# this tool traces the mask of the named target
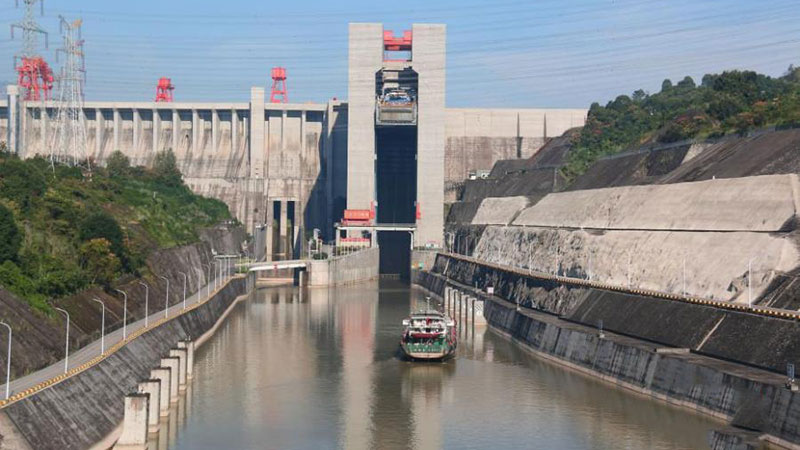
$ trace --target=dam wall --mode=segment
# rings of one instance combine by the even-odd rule
[[[300,246],[302,230],[321,228],[328,239],[332,238],[333,223],[342,216],[347,194],[347,174],[348,104],[337,100],[321,103],[274,104],[265,102],[264,88],[251,88],[249,102],[214,103],[162,102],[85,102],[84,107],[88,144],[86,156],[102,165],[113,150],[120,150],[130,158],[133,165],[150,165],[158,151],[172,149],[187,184],[197,193],[223,200],[251,234],[257,223],[284,229],[290,223],[293,241]],[[580,109],[445,109],[445,186],[461,183],[475,170],[489,170],[498,159],[526,158],[536,153],[550,136],[557,136],[569,128],[583,125],[587,111]],[[6,142],[10,150],[24,157],[50,154],[56,130],[57,102],[21,103],[13,85],[9,95],[0,102],[0,141]],[[284,217],[291,201],[295,217]],[[277,246],[268,256],[281,251]],[[446,188],[449,198],[455,194]]]
[[[728,421],[734,426],[758,432],[761,439],[787,446],[800,446],[800,431],[795,420],[800,411],[800,393],[784,388],[785,376],[753,367],[754,359],[747,360],[747,353],[771,355],[775,361],[800,357],[799,353],[777,356],[774,344],[800,332],[797,322],[742,314],[714,311],[708,307],[599,291],[595,289],[574,289],[552,282],[494,270],[485,266],[457,261],[440,254],[434,272],[413,271],[414,283],[441,295],[447,285],[484,299],[484,316],[492,329],[518,343],[537,356],[635,392]],[[531,283],[541,290],[580,290],[569,308],[574,313],[560,316],[540,307],[529,308],[541,298],[523,290],[521,285]],[[597,322],[581,322],[581,314],[603,308],[614,321],[603,323],[602,334],[597,327]],[[722,354],[704,351],[708,342],[724,335],[738,342],[725,342],[728,349],[749,348]],[[636,335],[639,330],[658,329],[664,337]],[[712,327],[720,321],[738,325],[721,331]],[[494,285],[496,295],[487,295],[481,292],[486,285]],[[521,296],[526,298],[528,307],[516,308]],[[753,320],[763,320],[762,326],[754,326]],[[757,328],[755,335],[745,336]],[[480,290],[472,288],[475,281]]]
[[[76,450],[88,448],[102,440],[116,429],[123,419],[124,395],[135,391],[139,382],[149,378],[151,369],[159,366],[159,362],[180,340],[198,338],[213,327],[236,298],[244,294],[246,290],[246,279],[236,278],[230,281],[204,303],[164,323],[145,332],[91,367],[38,392],[6,406],[0,412],[0,434],[4,438],[13,437],[33,449]]]

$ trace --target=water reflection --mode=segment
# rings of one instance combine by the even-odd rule
[[[706,431],[717,424],[706,419],[629,394],[533,358],[519,348],[482,328],[463,327],[456,359],[443,363],[411,363],[396,357],[403,319],[425,296],[398,283],[373,283],[341,288],[300,290],[288,286],[258,290],[251,300],[241,303],[213,338],[196,353],[195,380],[150,447],[161,449],[294,449],[298,448],[395,449],[475,448],[674,449],[704,448]]]

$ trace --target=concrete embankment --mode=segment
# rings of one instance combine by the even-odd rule
[[[471,279],[457,277],[464,267],[451,273],[449,269],[458,264],[454,261],[443,261],[449,267],[446,274],[414,270],[413,282],[441,296],[447,285],[467,291],[485,301],[484,316],[492,329],[517,342],[536,355],[641,394],[729,421],[734,426],[754,431],[763,439],[787,447],[800,447],[800,429],[796,419],[800,413],[800,395],[783,387],[784,376],[728,360],[711,357],[649,340],[616,333],[605,325],[602,337],[594,324],[584,324],[566,320],[548,312],[526,308],[517,311],[515,296],[519,294],[519,285],[502,273],[490,273],[477,267],[471,269],[481,287],[491,279],[499,296],[489,296],[473,290]],[[584,290],[577,303],[600,305],[607,301],[590,290]],[[666,317],[655,310],[650,318],[644,313],[628,320],[655,324]],[[772,344],[741,341],[738,346],[759,346],[762,350]],[[676,339],[694,324],[672,330]],[[621,304],[608,304],[610,308],[622,313]],[[638,305],[641,314],[650,307]],[[721,442],[726,440],[719,435],[711,435]],[[673,321],[671,325],[675,327],[680,323]],[[658,300],[650,300],[654,306]],[[720,446],[714,448],[735,448]]]
[[[137,389],[138,383],[150,377],[151,369],[158,367],[161,359],[181,340],[199,338],[213,328],[235,300],[246,292],[247,281],[243,278],[236,278],[231,280],[208,301],[166,322],[143,333],[98,363],[83,371],[36,393],[11,404],[0,410],[0,433],[3,437],[0,448],[63,449],[86,449],[105,439],[117,430],[123,418],[124,397]]]
[[[309,269],[309,286],[333,286],[370,280],[379,277],[379,248],[370,248],[346,255],[339,256],[324,260],[312,260]]]

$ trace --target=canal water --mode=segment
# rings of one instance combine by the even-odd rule
[[[402,319],[414,308],[425,304],[423,292],[400,283],[384,281],[333,289],[300,289],[289,286],[262,288],[238,305],[214,337],[196,353],[194,379],[158,447],[174,449],[487,449],[524,448],[551,449],[705,449],[708,430],[721,425],[703,417],[638,396],[537,359],[484,328],[462,330],[456,359],[443,363],[410,363],[397,358]]]

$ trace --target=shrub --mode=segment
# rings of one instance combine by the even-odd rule
[[[167,149],[156,154],[153,165],[153,173],[157,181],[166,186],[173,187],[182,186],[182,176],[177,166],[175,155],[171,149]]]
[[[16,158],[11,158],[0,163],[0,195],[13,201],[25,212],[29,210],[33,199],[42,196],[47,187],[45,176],[34,164],[28,164]]]
[[[111,245],[109,241],[103,238],[96,238],[90,240],[82,245],[80,249],[81,267],[89,273],[91,283],[96,283],[108,286],[114,278],[120,267],[120,260],[111,252]]]
[[[110,249],[122,262],[123,266],[127,267],[127,256],[125,250],[123,232],[113,217],[102,211],[98,211],[91,214],[80,224],[79,231],[79,236],[81,241],[87,241],[98,238],[102,238],[110,243]]]
[[[21,243],[21,234],[15,222],[13,213],[0,203],[0,262],[8,260],[15,260],[19,251]]]
[[[114,177],[118,177],[128,175],[130,168],[130,159],[119,150],[116,150],[109,155],[106,166],[109,176]]]

